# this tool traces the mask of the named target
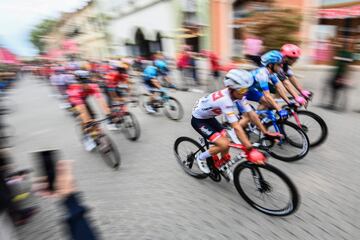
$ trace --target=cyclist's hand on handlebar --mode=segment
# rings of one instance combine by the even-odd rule
[[[306,98],[305,98],[301,96],[297,96],[295,99],[295,101],[299,104],[303,106],[307,104]]]
[[[283,109],[282,109],[276,113],[279,115],[280,119],[284,120],[285,119],[288,117],[288,113],[287,110]]]
[[[309,91],[307,90],[303,90],[302,89],[301,94],[305,99],[310,99],[312,95],[313,94]]]
[[[263,153],[258,150],[254,148],[252,148],[245,152],[247,157],[247,160],[253,163],[257,164],[264,165],[266,161],[266,157]]]
[[[287,106],[291,109],[296,109],[294,108],[298,107],[300,106],[295,102],[291,101],[293,102],[288,103]]]

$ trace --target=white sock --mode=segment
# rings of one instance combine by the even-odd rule
[[[208,150],[206,151],[201,153],[199,157],[200,160],[204,160],[205,159],[211,157],[211,155]]]

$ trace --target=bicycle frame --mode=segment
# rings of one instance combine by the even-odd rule
[[[258,110],[255,112],[259,115],[265,115],[265,119],[264,117],[261,121],[262,123],[271,122],[274,127],[275,131],[284,135],[284,133],[280,128],[277,123],[277,119],[275,113],[271,110]],[[283,139],[280,139],[280,144],[283,143]],[[255,130],[251,128],[250,128],[251,131]]]

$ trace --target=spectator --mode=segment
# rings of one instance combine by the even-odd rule
[[[184,46],[182,51],[179,54],[177,58],[177,67],[180,72],[180,77],[181,81],[185,81],[185,85],[187,80],[188,71],[190,64],[190,55],[189,51],[190,47],[188,46]]]
[[[201,54],[203,56],[208,58],[209,59],[211,74],[213,78],[213,80],[209,85],[209,89],[207,89],[211,92],[216,90],[220,88],[219,87],[223,85],[220,78],[220,74],[221,66],[219,62],[219,57],[213,52],[207,50],[203,50]]]
[[[197,72],[197,65],[196,61],[197,61],[196,57],[196,53],[195,52],[191,52],[189,56],[189,67],[191,71],[192,75],[192,78],[195,84],[195,85],[199,85],[199,82]]]
[[[332,77],[329,82],[331,89],[331,94],[330,103],[328,108],[334,110],[340,110],[344,111],[346,108],[347,97],[346,94],[346,90],[350,85],[348,81],[349,63],[353,62],[352,49],[352,40],[348,39],[343,41],[343,42],[336,52],[334,57],[335,63],[335,70]],[[343,103],[340,107],[336,106],[339,99],[339,94],[342,90],[343,94]]]
[[[57,163],[56,171],[57,171],[56,189],[56,193],[51,193],[44,190],[48,188],[46,184],[42,184],[40,189],[38,189],[39,193],[43,196],[54,196],[62,199],[62,205],[65,209],[67,213],[66,223],[72,240],[92,240],[97,239],[96,234],[93,228],[90,224],[86,217],[87,208],[81,204],[81,200],[79,194],[76,190],[74,179],[72,173],[72,165],[71,161],[62,160]]]
[[[244,53],[245,57],[253,62],[258,66],[261,66],[261,56],[263,49],[263,41],[254,35],[250,34],[248,34],[248,35],[244,41]]]

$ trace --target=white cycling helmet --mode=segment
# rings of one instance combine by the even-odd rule
[[[224,81],[224,85],[229,88],[237,90],[239,89],[248,88],[252,85],[254,81],[253,77],[251,73],[245,70],[231,69],[226,75]]]

